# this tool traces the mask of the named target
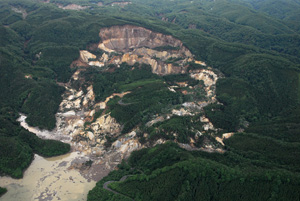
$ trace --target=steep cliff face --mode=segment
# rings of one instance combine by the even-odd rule
[[[88,47],[88,50],[80,50],[80,56],[72,65],[76,70],[69,82],[64,84],[65,92],[56,117],[57,123],[53,132],[44,131],[28,128],[40,137],[59,140],[70,143],[73,150],[83,153],[87,159],[75,162],[71,167],[78,169],[87,178],[100,179],[114,169],[123,159],[128,157],[132,151],[147,147],[151,147],[165,142],[169,139],[173,139],[182,147],[189,150],[198,150],[223,153],[225,151],[219,147],[224,146],[223,139],[227,138],[227,134],[222,137],[216,135],[219,131],[205,116],[203,108],[209,104],[216,102],[215,91],[216,82],[222,75],[217,71],[209,67],[202,61],[196,61],[190,51],[178,40],[172,37],[150,31],[144,28],[131,26],[123,26],[101,29],[100,34],[102,41],[98,46],[105,52]],[[140,90],[148,83],[155,84],[150,86],[158,86],[162,92],[168,94],[163,89],[164,87],[173,93],[177,93],[181,97],[186,94],[190,97],[176,103],[170,102],[167,109],[163,108],[152,113],[149,108],[139,112],[146,117],[143,123],[138,123],[132,128],[124,133],[125,124],[117,120],[112,107],[124,108],[129,105],[139,107],[139,103],[133,100],[128,103],[121,102],[128,96],[136,97]],[[93,77],[89,77],[89,73],[120,73],[116,72],[123,62],[129,63],[129,67],[120,77],[127,76],[128,71],[136,70],[140,65],[134,66],[135,63],[148,64],[152,67],[152,72],[160,75],[185,73],[191,77],[185,80],[174,80],[182,76],[174,76],[170,82],[158,76],[154,79],[142,78],[128,82],[120,80],[126,86],[121,90],[113,90],[104,97],[98,103],[94,91],[97,93],[97,82],[94,82]],[[167,139],[163,136],[153,139],[150,132],[152,128],[160,132],[156,123],[160,122],[177,120],[179,116],[192,117],[190,121],[196,121],[196,125],[188,131],[195,135],[187,137],[183,145],[179,140],[181,134],[175,130],[165,131]],[[189,83],[190,78],[201,81]],[[87,168],[87,162],[94,161],[92,165]],[[108,102],[116,97],[115,102]],[[186,69],[192,65],[196,68]],[[119,82],[116,75],[115,83]],[[139,116],[133,116],[139,121]],[[201,149],[197,143],[201,142]],[[216,142],[209,140],[215,138]],[[134,86],[136,83],[137,88],[128,86]],[[107,83],[102,87],[108,87]],[[141,127],[145,125],[147,129]]]
[[[104,52],[92,50],[81,50],[78,64],[70,82],[65,85],[66,90],[65,92],[57,114],[57,126],[55,132],[63,136],[67,136],[68,142],[72,143],[72,148],[98,160],[100,156],[102,161],[107,161],[104,166],[109,166],[109,170],[113,169],[119,162],[112,162],[111,157],[116,158],[120,161],[125,158],[133,151],[153,144],[164,143],[165,139],[161,138],[156,141],[143,145],[139,142],[141,131],[138,125],[129,132],[125,134],[122,133],[123,125],[115,119],[109,110],[111,106],[107,103],[116,96],[122,98],[127,95],[135,93],[130,89],[118,93],[113,91],[104,99],[100,102],[96,102],[94,90],[94,83],[90,80],[85,80],[85,73],[91,65],[99,69],[99,73],[108,72],[112,72],[124,62],[133,65],[137,62],[151,65],[152,72],[160,75],[186,73],[192,78],[201,81],[199,84],[189,86],[188,81],[167,83],[169,90],[174,93],[180,93],[192,96],[191,102],[186,102],[176,105],[172,110],[153,115],[145,125],[149,127],[158,122],[166,121],[175,116],[195,116],[203,113],[203,108],[210,103],[216,102],[215,93],[215,88],[216,82],[221,75],[214,71],[203,62],[195,60],[189,50],[183,46],[182,42],[170,36],[156,33],[144,28],[127,25],[102,29],[100,33],[102,41],[98,47],[105,47]],[[193,138],[189,137],[190,145],[194,146],[196,140],[203,135],[213,134],[218,131],[204,115],[201,120],[202,127]],[[191,63],[198,65],[198,68],[187,71],[187,69]],[[197,98],[195,93],[201,93],[204,98]],[[176,139],[179,133],[171,133]],[[149,133],[143,133],[146,140]],[[121,100],[116,103],[123,107]],[[211,146],[209,141],[204,147]],[[112,67],[107,67],[111,64],[115,65]],[[119,157],[114,157],[116,153]],[[58,139],[66,139],[62,137]]]
[[[192,56],[190,52],[184,47],[181,41],[169,35],[164,35],[160,33],[152,32],[151,30],[141,27],[134,26],[130,25],[123,26],[115,26],[101,29],[99,35],[102,40],[103,45],[107,48],[112,50],[124,52],[128,52],[132,48],[148,47],[152,49],[158,47],[163,46],[167,46],[178,47],[184,51],[189,55],[185,56]]]
[[[131,65],[137,62],[140,63],[145,63],[151,65],[153,74],[154,73],[162,75],[178,73],[186,73],[186,63],[193,60],[193,56],[189,50],[185,47],[181,41],[169,35],[154,32],[146,28],[129,25],[123,26],[115,26],[101,29],[99,35],[102,41],[97,47],[109,53],[116,52],[123,54],[119,59],[118,63],[126,62]]]

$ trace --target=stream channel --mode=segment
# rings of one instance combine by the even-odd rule
[[[73,162],[87,157],[81,153],[73,151],[73,152],[63,155],[55,157],[47,158],[42,157],[36,154],[34,155],[34,159],[31,164],[25,172],[22,179],[14,179],[10,177],[0,177],[0,186],[7,188],[8,192],[0,198],[1,201],[56,201],[60,200],[75,201],[86,201],[88,192],[96,185],[96,181],[85,177],[76,169],[70,168]],[[40,137],[46,139],[54,139],[67,142],[70,140],[66,137],[56,135],[50,131],[45,131],[35,128],[29,127],[25,121],[26,117],[23,114],[18,120],[24,128],[36,134]]]

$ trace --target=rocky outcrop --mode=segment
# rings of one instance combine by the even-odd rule
[[[90,61],[88,64],[91,66],[103,67],[105,64],[103,62],[97,61]]]
[[[194,60],[196,61],[193,61],[197,64],[204,66],[207,66],[205,62],[201,61]]]
[[[167,64],[162,61],[158,61],[155,59],[151,59],[154,57],[144,56],[140,57],[140,55],[133,54],[129,53],[127,53],[123,55],[121,62],[125,62],[129,64],[130,65],[134,65],[136,62],[139,63],[149,64],[152,68],[152,72],[161,75],[172,74],[185,73],[186,71],[186,70],[183,65],[179,66],[175,66],[172,64]]]
[[[231,132],[232,133],[226,133],[222,134],[222,135],[221,139],[220,137],[217,137],[215,138],[217,142],[218,142],[224,146],[225,146],[224,142],[222,141],[225,139],[227,139],[233,136],[235,133]]]
[[[211,70],[202,69],[202,70],[199,71],[201,72],[191,73],[191,77],[197,80],[201,80],[203,81],[205,86],[209,87],[210,86],[215,85],[218,78],[218,76]]]
[[[147,47],[152,49],[157,47],[166,46],[176,47],[180,48],[184,53],[185,51],[186,56],[191,57],[192,55],[188,49],[184,47],[181,41],[169,35],[165,35],[160,33],[157,33],[145,28],[129,25],[124,26],[115,26],[101,29],[99,35],[102,41],[101,45],[102,44],[107,48],[116,51],[123,52],[127,52],[133,48]]]
[[[87,93],[84,95],[83,91],[77,91],[73,89],[67,88],[67,93],[65,94],[66,98],[64,99],[63,100],[60,105],[60,111],[66,111],[74,109],[79,110],[81,110],[81,107],[88,107],[89,105],[93,105],[95,100],[95,96],[94,94],[92,85],[87,88]]]
[[[209,68],[207,69],[202,69],[197,72],[194,72],[190,74],[191,77],[197,80],[202,80],[205,86],[205,90],[207,94],[207,97],[211,99],[211,102],[213,102],[216,100],[215,93],[215,86],[218,79],[218,75]]]
[[[178,110],[174,109],[173,108],[172,112],[173,115],[182,116],[193,116],[194,114],[190,112],[183,108],[182,108]]]
[[[135,132],[129,134],[124,136],[120,136],[122,127],[117,121],[108,114],[104,114],[96,119],[93,119],[97,110],[106,108],[106,103],[112,98],[116,96],[122,97],[131,92],[115,93],[108,97],[104,100],[106,101],[95,104],[95,97],[92,84],[90,85],[85,92],[82,90],[77,90],[66,86],[66,91],[63,96],[63,100],[60,106],[59,111],[56,116],[57,118],[57,127],[54,133],[60,133],[64,136],[69,136],[73,140],[69,142],[73,145],[74,150],[79,151],[91,157],[101,157],[101,161],[107,161],[105,165],[109,170],[113,168],[119,163],[111,163],[110,157],[114,157],[116,152],[121,162],[124,157],[128,157],[131,152],[142,147],[137,138]],[[107,141],[108,137],[116,139],[114,146],[110,147],[110,142]],[[86,123],[93,121],[87,127]],[[89,55],[87,52],[85,55]]]
[[[126,106],[122,101],[122,97],[132,92],[128,91],[121,93],[112,93],[104,101],[96,103],[92,79],[85,80],[83,73],[90,66],[104,67],[96,70],[103,72],[114,72],[123,61],[133,66],[136,62],[143,64],[149,64],[152,68],[152,72],[161,75],[176,73],[187,73],[196,80],[202,80],[198,84],[189,86],[189,81],[175,81],[171,83],[166,82],[165,86],[173,93],[180,93],[191,96],[189,102],[173,105],[149,117],[147,127],[153,126],[157,128],[155,124],[161,122],[170,120],[173,116],[192,116],[191,121],[198,125],[188,129],[194,134],[187,138],[189,144],[179,144],[184,148],[190,150],[197,150],[223,153],[225,150],[219,149],[224,139],[229,137],[233,134],[224,134],[222,138],[215,138],[220,131],[204,116],[203,107],[215,101],[215,85],[220,75],[217,71],[205,66],[205,62],[195,60],[189,50],[185,48],[181,42],[173,37],[153,32],[145,28],[126,25],[102,29],[100,33],[102,41],[98,47],[105,51],[104,53],[88,47],[91,52],[84,50],[80,50],[80,57],[75,65],[76,70],[69,83],[62,84],[66,89],[56,117],[57,121],[56,129],[51,132],[40,131],[36,129],[31,130],[41,137],[48,139],[57,139],[71,144],[73,150],[83,153],[88,159],[72,166],[78,169],[88,178],[98,180],[117,167],[122,160],[130,155],[132,151],[164,143],[168,141],[162,137],[154,142],[150,141],[151,133],[140,129],[140,124],[126,134],[122,134],[122,125],[111,116],[107,107],[107,102],[116,96],[120,97],[119,105]],[[190,61],[199,64],[199,69],[186,71]],[[170,132],[169,134],[177,144],[181,133],[177,132]],[[146,142],[143,146],[139,141],[142,135]],[[196,148],[200,141],[202,148]],[[214,139],[220,143],[215,142],[210,139]],[[207,135],[213,137],[208,139]],[[115,64],[111,68],[110,64]]]
[[[132,2],[126,1],[128,2],[125,1],[123,2],[115,2],[111,3],[111,6],[117,6],[124,7],[129,4],[132,4]]]
[[[186,57],[185,53],[184,52],[176,51],[158,51],[151,49],[143,47],[143,48],[134,49],[133,51],[128,53],[124,54],[121,61],[124,62],[129,63],[127,64],[132,65],[137,62],[139,63],[143,63],[148,64],[152,67],[152,72],[163,75],[168,74],[172,74],[185,73],[186,71],[186,65],[189,60],[190,57]],[[173,63],[168,63],[169,61],[167,60],[173,60],[177,60],[177,61]]]
[[[141,143],[137,140],[136,136],[136,132],[134,131],[133,131],[126,136],[119,139],[112,144],[112,147],[119,151],[120,152],[124,154],[129,152],[130,153],[135,150],[139,149],[141,147]]]
[[[114,64],[118,66],[124,62],[134,66],[135,63],[148,64],[152,67],[152,72],[161,75],[186,73],[190,62],[193,62],[202,66],[206,66],[206,62],[194,60],[194,58],[190,51],[185,47],[181,41],[169,35],[154,32],[148,29],[131,25],[126,25],[122,26],[114,26],[101,29],[99,35],[102,41],[98,44],[98,48],[106,52],[101,55],[95,55],[85,50],[80,51],[80,61],[84,62],[86,65],[102,67],[110,64]],[[196,79],[203,79],[203,76],[211,75],[215,78],[209,70],[206,72],[200,72],[202,75],[195,74],[191,76]]]
[[[91,85],[87,88],[87,92],[84,98],[83,97],[83,101],[82,103],[83,107],[87,108],[89,106],[94,105],[95,97],[94,91],[93,90],[93,86]]]
[[[80,58],[83,62],[87,63],[92,59],[96,59],[96,55],[93,54],[85,50],[81,50],[80,53]]]
[[[95,66],[102,67],[105,65],[103,61],[102,63],[101,61],[106,60],[105,54],[103,54],[103,56],[100,60],[100,61],[95,59],[97,59],[97,56],[85,50],[81,50],[80,53],[80,60],[85,63],[91,66]]]
[[[62,4],[57,4],[58,7],[64,10],[83,10],[89,8],[89,6],[83,6],[75,4],[70,4],[66,6],[60,5]]]
[[[60,108],[66,110],[75,108],[76,109],[80,109],[81,105],[81,98],[77,98],[76,100],[75,98],[71,100],[63,100],[60,105]]]
[[[105,99],[105,101],[101,102],[98,103],[94,105],[95,108],[104,109],[106,108],[106,105],[110,99],[115,98],[113,97],[117,96],[121,98],[127,94],[132,93],[129,91],[121,93],[114,93],[110,96]]]
[[[98,118],[95,122],[96,123],[91,124],[91,128],[93,131],[95,135],[107,134],[111,136],[117,136],[120,134],[121,130],[121,125],[113,118],[108,114],[107,114]]]
[[[118,63],[126,62],[132,66],[135,62],[149,64],[152,68],[152,72],[158,74],[162,75],[176,73],[186,73],[186,64],[192,60],[193,56],[189,50],[185,47],[183,45],[181,41],[169,35],[154,32],[146,28],[129,25],[123,26],[116,26],[101,29],[99,35],[102,41],[97,47],[109,53],[114,52],[123,53]],[[153,49],[158,48],[158,51]]]
[[[203,107],[210,103],[215,101],[215,87],[219,74],[214,71],[203,62],[194,60],[193,56],[188,49],[186,49],[180,41],[170,36],[156,33],[144,28],[127,25],[101,29],[100,34],[102,41],[98,47],[106,52],[99,54],[97,53],[93,54],[86,50],[81,50],[79,61],[87,65],[84,66],[80,65],[69,83],[65,85],[66,91],[63,96],[63,100],[57,114],[57,132],[70,137],[73,149],[82,152],[86,155],[99,158],[106,163],[102,165],[110,169],[115,167],[118,162],[111,162],[111,158],[116,157],[119,162],[133,151],[143,147],[138,141],[139,137],[135,134],[140,130],[138,126],[129,133],[122,135],[122,125],[113,118],[108,111],[107,104],[109,100],[116,96],[122,97],[132,92],[128,91],[121,93],[113,93],[109,96],[104,101],[96,103],[93,88],[93,83],[89,81],[87,83],[81,73],[91,66],[106,66],[100,71],[113,71],[124,62],[133,65],[137,62],[143,64],[149,64],[152,68],[152,72],[161,75],[176,73],[189,73],[192,78],[203,81],[194,86],[189,86],[189,82],[175,82],[167,88],[174,93],[180,93],[192,95],[197,90],[201,88],[201,93],[206,92],[206,97],[201,99],[196,96],[192,101],[183,103],[175,108],[170,108],[164,113],[154,115],[145,126],[152,126],[157,123],[168,120],[173,116],[195,116],[203,111]],[[198,138],[203,135],[209,135],[218,131],[206,117],[202,116],[200,120],[202,124],[201,128],[191,129],[196,135],[189,138],[190,145],[194,146]],[[191,61],[202,66],[197,70],[186,71]],[[163,143],[167,140],[161,139],[153,144]],[[177,140],[179,133],[170,133]],[[148,134],[144,132],[145,139],[147,139]],[[111,64],[116,64],[112,67],[106,67]],[[148,143],[144,146],[154,146]],[[123,105],[122,100],[117,103]],[[205,144],[209,147],[209,141]],[[84,87],[88,86],[85,91]]]

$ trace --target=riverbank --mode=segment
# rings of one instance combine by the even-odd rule
[[[86,157],[78,152],[73,152],[64,155],[48,158],[44,158],[36,154],[32,163],[28,169],[26,170],[22,179],[13,179],[9,177],[0,177],[1,186],[7,188],[8,192],[1,197],[0,200],[6,201],[25,200],[40,201],[49,200],[54,201],[58,200],[79,201],[86,201],[88,192],[94,187],[96,182],[90,179],[87,179],[80,174],[80,172],[74,169],[70,168],[71,162]]]

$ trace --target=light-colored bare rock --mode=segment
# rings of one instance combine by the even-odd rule
[[[57,4],[58,7],[64,10],[83,10],[89,8],[89,6],[83,6],[75,4],[70,4],[66,6],[60,5],[62,4]]]
[[[95,95],[93,91],[93,87],[91,84],[87,89],[88,91],[83,100],[82,104],[85,108],[86,107],[90,104],[93,104],[95,100]]]
[[[111,6],[117,6],[124,7],[129,4],[131,4],[133,3],[129,1],[126,1],[122,2],[115,2],[111,3]]]
[[[209,121],[209,119],[204,116],[201,116],[200,119],[200,121],[204,123],[208,123]]]
[[[195,60],[195,63],[203,66],[207,66],[205,62],[201,61],[199,61]]]
[[[191,77],[197,80],[201,80],[203,81],[205,86],[210,86],[215,85],[218,78],[218,77],[213,71],[204,69],[202,70],[200,71],[202,72],[196,73],[191,73]]]
[[[96,59],[96,55],[93,54],[85,50],[81,50],[80,53],[80,58],[83,62],[88,63],[90,59]]]
[[[186,70],[185,65],[188,60],[188,58],[192,58],[193,56],[187,48],[183,46],[182,42],[177,39],[173,38],[172,36],[160,34],[144,28],[130,25],[123,26],[115,26],[101,29],[99,34],[102,40],[102,41],[97,47],[107,52],[120,52],[124,53],[124,54],[118,63],[127,62],[130,66],[137,62],[151,65],[153,73],[164,75],[174,73],[184,73]],[[174,48],[174,50],[166,51],[161,51],[153,50],[153,48],[160,47],[168,47],[169,46]],[[180,58],[177,62],[177,66],[170,63],[166,63],[166,59],[167,60],[171,58]],[[130,49],[134,49],[131,53]]]
[[[90,141],[91,139],[91,141],[94,140],[95,137],[93,133],[89,131],[86,133],[86,134]]]
[[[105,64],[103,62],[97,61],[91,61],[87,63],[91,66],[103,67]]]
[[[172,112],[172,114],[179,116],[191,116],[195,115],[183,108],[179,109],[181,110],[177,110],[173,109]]]
[[[94,132],[94,133],[98,135],[101,134],[118,135],[120,134],[121,129],[121,125],[117,123],[117,121],[108,114],[106,114],[98,118],[95,122],[96,123],[91,124],[91,128]]]
[[[224,146],[225,146],[224,142],[222,141],[225,139],[227,139],[231,137],[236,133],[232,132],[230,133],[226,133],[222,134],[222,138],[218,137],[215,138],[216,140],[217,141]]]

